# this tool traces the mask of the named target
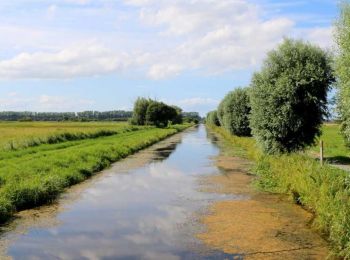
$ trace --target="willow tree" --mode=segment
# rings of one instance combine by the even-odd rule
[[[350,145],[350,3],[345,1],[340,4],[340,15],[336,24],[336,39],[338,46],[338,53],[336,61],[336,74],[338,81],[338,99],[338,109],[339,113],[342,123],[342,133],[344,137],[347,144]]]
[[[286,39],[277,49],[270,52],[263,65],[262,70],[254,75],[252,80],[250,93],[251,107],[251,124],[253,135],[266,153],[286,153],[301,150],[314,143],[315,139],[320,133],[320,128],[327,113],[327,93],[334,81],[330,55],[319,47],[299,40]]]

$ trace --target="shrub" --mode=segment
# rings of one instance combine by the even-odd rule
[[[338,49],[339,54],[336,61],[336,72],[338,80],[338,85],[339,89],[338,96],[338,108],[339,114],[341,118],[342,124],[342,133],[347,144],[350,145],[350,4],[344,1],[341,6],[341,13],[339,18],[336,24],[336,40],[339,48]]]
[[[301,41],[286,39],[276,50],[269,53],[261,71],[253,76],[251,94],[250,96],[252,109],[251,116],[251,125],[253,134],[265,152],[270,153],[277,153],[290,152],[303,149],[308,146],[314,143],[315,137],[319,135],[323,117],[327,115],[327,92],[334,81],[330,60],[330,56],[320,48]]]
[[[239,88],[227,94],[220,104],[218,110],[218,117],[221,125],[232,134],[239,136],[251,136],[251,130],[249,124],[250,104],[249,100],[248,89]]]
[[[177,112],[174,107],[169,106],[165,104],[162,102],[152,101],[148,107],[146,113],[146,124],[149,125],[154,125],[158,127],[163,127],[167,126],[170,121],[171,123],[175,121],[178,115]]]
[[[220,126],[220,123],[217,115],[217,111],[215,110],[216,111],[212,111],[207,114],[206,120],[206,124],[213,126]]]

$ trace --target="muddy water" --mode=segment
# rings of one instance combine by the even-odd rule
[[[283,255],[284,259],[323,259],[327,253],[325,242],[307,227],[310,216],[304,211],[274,196],[254,192],[250,186],[251,176],[247,175],[249,163],[222,154],[225,149],[217,145],[217,141],[212,135],[208,135],[204,127],[200,126],[183,132],[115,164],[109,169],[85,182],[70,189],[53,205],[22,212],[8,225],[1,228],[0,239],[0,258],[27,259],[241,259],[249,258],[265,259],[268,254],[278,260],[277,251],[290,252]],[[261,254],[265,249],[266,255]]]

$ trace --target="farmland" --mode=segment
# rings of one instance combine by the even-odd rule
[[[0,221],[5,221],[17,211],[37,206],[54,200],[65,188],[82,181],[99,171],[107,167],[112,163],[173,134],[189,126],[190,125],[181,125],[161,129],[147,126],[143,127],[128,126],[124,123],[1,123],[0,127],[2,148],[0,154]]]
[[[130,129],[127,123],[103,122],[59,122],[61,123],[53,122],[0,122],[0,129],[1,133],[0,140],[0,150],[16,149],[34,145],[37,144],[47,143],[54,139],[54,137],[64,137],[64,135],[68,133],[76,136],[76,140],[80,135],[82,140],[84,133],[88,138],[88,135],[92,136],[95,134],[103,132],[112,134],[123,130]]]

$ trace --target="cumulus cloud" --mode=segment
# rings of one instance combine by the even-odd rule
[[[56,36],[46,30],[42,31],[36,28],[29,30],[21,30],[19,26],[0,25],[0,32],[12,31],[11,38],[15,39],[19,44],[21,51],[9,58],[0,59],[0,78],[66,78],[95,76],[109,74],[120,74],[126,71],[130,74],[140,73],[150,79],[159,80],[177,76],[185,72],[191,72],[209,74],[217,74],[244,69],[253,69],[257,67],[270,49],[274,48],[285,36],[297,36],[319,44],[323,47],[329,47],[331,43],[331,28],[297,28],[296,22],[291,18],[272,16],[268,19],[265,14],[264,6],[252,3],[247,0],[179,0],[175,1],[157,0],[124,0],[123,3],[133,8],[125,8],[128,13],[123,16],[126,20],[117,25],[121,31],[126,30],[122,37],[112,31],[89,30],[89,36],[77,33],[55,30]],[[55,3],[47,7],[47,16],[59,20],[61,13],[56,11],[59,5]],[[94,8],[91,0],[65,0],[66,3],[88,6],[89,13]],[[22,51],[27,38],[39,46],[36,51]],[[139,20],[138,27],[128,31],[130,21],[136,16]],[[105,9],[94,9],[94,14],[102,20]],[[114,1],[107,0],[100,0],[96,3],[109,3],[113,8],[117,8]],[[89,43],[92,37],[95,41],[94,45]],[[142,33],[133,34],[133,30]],[[29,41],[26,45],[33,47]],[[50,48],[39,48],[43,45]],[[23,33],[28,36],[19,36]]]
[[[0,77],[5,78],[67,78],[87,76],[96,76],[114,72],[121,71],[128,66],[129,60],[127,55],[122,53],[117,53],[107,48],[97,45],[89,45],[85,46],[75,46],[67,48],[57,52],[46,52],[22,53],[9,60],[0,61]]]

